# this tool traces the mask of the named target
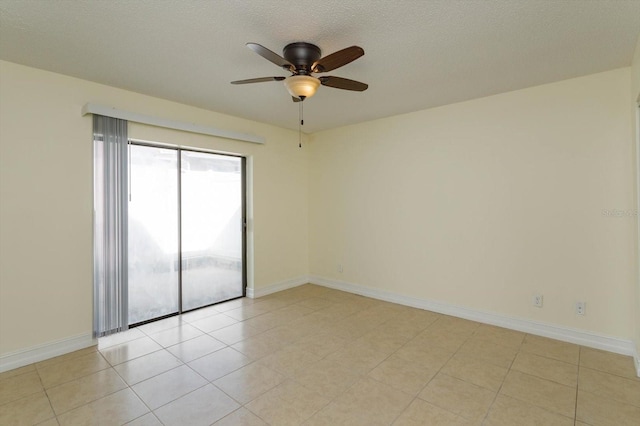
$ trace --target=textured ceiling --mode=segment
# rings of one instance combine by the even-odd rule
[[[360,93],[321,87],[316,95],[305,102],[305,132],[311,132],[485,96],[630,65],[640,30],[640,1],[490,0],[475,1],[383,0],[262,0],[258,1],[130,0],[93,1],[85,0],[0,0],[0,59],[31,66],[237,116],[293,129],[297,128],[298,106],[294,104],[280,81],[232,87],[231,80],[288,74],[245,47],[246,42],[257,42],[278,53],[287,42],[306,41],[319,45],[325,55],[354,44],[365,48],[365,57],[327,74],[368,82],[370,90]]]

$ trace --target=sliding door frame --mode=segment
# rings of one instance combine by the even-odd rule
[[[178,210],[177,219],[179,224],[178,229],[178,308],[177,312],[150,319],[129,325],[130,328],[189,312],[228,301],[246,297],[247,292],[248,272],[247,262],[248,258],[247,251],[247,169],[246,171],[247,160],[246,156],[219,152],[205,149],[189,147],[184,147],[161,143],[157,143],[129,138],[128,142],[131,145],[156,148],[171,149],[177,152],[177,182]],[[241,225],[242,251],[241,255],[242,263],[242,295],[226,300],[183,311],[183,300],[182,292],[183,288],[182,267],[182,169],[181,164],[182,160],[181,151],[211,154],[221,156],[239,158],[241,163]]]

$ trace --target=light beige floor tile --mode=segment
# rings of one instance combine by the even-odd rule
[[[47,389],[58,385],[90,374],[105,369],[110,368],[109,364],[98,351],[54,364],[38,367],[38,372],[42,381],[43,386]]]
[[[302,350],[286,348],[284,349],[262,358],[257,362],[270,368],[288,377],[292,377],[298,372],[304,369],[311,364],[318,362],[321,358],[308,352]]]
[[[392,322],[397,321],[407,321],[412,322],[419,325],[423,329],[434,323],[440,318],[442,317],[442,315],[434,312],[422,309],[416,308],[405,307],[406,309],[399,313],[397,317],[392,320]]]
[[[301,306],[315,310],[323,309],[330,306],[334,303],[324,298],[311,297],[311,298],[304,299],[296,303],[299,306]]]
[[[567,417],[574,418],[575,414],[576,388],[563,385],[544,379],[512,370],[507,376],[500,392],[500,393],[529,403],[539,407]]]
[[[50,402],[56,414],[59,415],[105,396],[123,389],[127,387],[125,383],[113,369],[106,369],[47,390]]]
[[[394,354],[385,360],[375,368],[367,374],[369,377],[412,395],[417,395],[434,376],[439,371],[436,369],[430,369],[420,364],[412,363],[408,362],[404,359]]]
[[[167,350],[184,362],[187,363],[206,355],[226,347],[225,344],[208,335],[203,335],[169,347]]]
[[[58,416],[58,421],[61,426],[86,424],[95,425],[106,425],[123,424],[140,416],[149,411],[148,409],[132,391],[127,388],[92,402]]]
[[[315,355],[321,358],[323,358],[345,347],[348,341],[345,339],[335,336],[330,333],[323,333],[321,334],[311,335],[292,343],[291,348],[300,349]]]
[[[637,375],[634,366],[633,357],[621,355],[595,349],[580,347],[580,365],[589,368],[601,371],[639,381],[640,379]]]
[[[91,346],[86,348],[75,351],[62,355],[58,356],[42,361],[35,363],[36,368],[40,368],[62,362],[66,361],[86,355],[97,351],[97,346]]]
[[[393,424],[395,426],[422,426],[426,425],[433,426],[466,426],[468,421],[462,417],[420,399],[415,399],[411,404],[398,418]]]
[[[343,297],[353,299],[368,299],[362,296],[335,289],[330,288],[315,284],[309,283],[287,290],[294,294],[304,298],[317,297],[333,301],[334,300],[342,300]]]
[[[54,417],[54,413],[47,397],[43,391],[41,391],[0,406],[0,425],[7,425],[16,426],[23,425],[33,425]]]
[[[614,400],[599,396],[580,390],[578,393],[576,419],[592,426],[637,426],[640,422],[640,408]]]
[[[184,365],[161,374],[132,386],[133,391],[144,401],[147,406],[153,410],[203,386],[208,382],[188,367]]]
[[[232,345],[245,339],[255,335],[260,333],[259,332],[243,322],[239,322],[223,328],[214,331],[209,334],[213,337],[219,340],[228,345]]]
[[[98,349],[102,350],[112,346],[118,345],[124,343],[141,338],[147,336],[137,328],[133,328],[122,332],[112,334],[107,336],[101,337],[98,340]]]
[[[165,348],[187,340],[203,335],[203,332],[194,326],[187,324],[182,324],[182,325],[155,333],[148,336]]]
[[[420,340],[412,340],[393,354],[409,362],[418,364],[430,370],[438,370],[447,363],[449,359],[453,356],[454,351],[445,349],[438,346],[433,345],[428,342]]]
[[[378,351],[370,347],[363,345],[359,342],[355,342],[329,355],[325,359],[328,361],[334,362],[339,364],[358,374],[365,374],[372,370],[389,356],[389,354]]]
[[[254,306],[266,312],[269,312],[279,310],[291,304],[286,298],[282,298],[277,294],[273,294],[268,296],[262,297],[254,301],[253,307]]]
[[[619,376],[583,367],[580,367],[579,390],[618,401],[624,403],[634,405],[640,408],[640,381],[636,381]]]
[[[162,349],[160,345],[147,336],[139,339],[134,340],[117,345],[106,348],[100,351],[109,363],[113,366]]]
[[[130,386],[177,367],[183,364],[180,360],[166,350],[160,350],[118,365],[113,367],[129,386]]]
[[[359,326],[366,326],[370,330],[374,329],[385,322],[392,318],[393,314],[379,310],[374,307],[371,307],[357,313],[349,317],[349,322]]]
[[[202,376],[208,380],[213,381],[226,375],[252,362],[247,356],[231,348],[227,347],[192,361],[188,365]]]
[[[511,368],[518,371],[556,382],[569,386],[575,387],[577,385],[578,369],[577,365],[564,362],[530,353],[520,352],[517,356]]]
[[[376,331],[383,334],[388,334],[403,337],[407,341],[413,338],[425,329],[429,324],[422,324],[412,319],[405,319],[404,317],[400,318],[396,317],[382,324],[376,328]]]
[[[309,424],[314,425],[322,424],[331,425],[390,425],[413,400],[412,396],[369,378],[364,378],[320,411],[310,419]]]
[[[493,343],[483,340],[472,338],[465,342],[458,351],[457,354],[469,357],[475,357],[477,360],[496,365],[505,368],[510,368],[511,365],[517,353],[515,349]]]
[[[193,426],[207,426],[224,417],[241,406],[215,386],[209,384],[186,395],[155,410],[155,413],[162,423],[167,426],[177,425],[178,426],[186,425]]]
[[[312,313],[314,309],[307,307],[295,304],[289,305],[279,309],[271,311],[289,323],[302,317]]]
[[[262,335],[259,335],[250,337],[231,346],[234,349],[244,354],[253,360],[256,360],[276,352],[286,346],[287,342],[267,338]]]
[[[153,334],[172,328],[179,326],[183,324],[188,323],[180,315],[176,315],[171,317],[156,321],[145,324],[140,326],[136,328],[148,335]]]
[[[327,307],[320,310],[316,311],[316,314],[321,314],[328,315],[329,318],[334,318],[338,319],[347,317],[356,313],[364,309],[364,307],[357,305],[349,303],[341,302],[335,302],[335,303]]]
[[[319,310],[296,320],[294,324],[297,327],[303,328],[305,331],[307,336],[318,334],[329,333],[333,334],[333,329],[345,323],[344,319],[337,316],[337,315],[326,310]]]
[[[224,418],[214,423],[214,426],[268,426],[265,422],[245,408],[244,407],[235,411]]]
[[[500,388],[508,372],[507,368],[487,363],[468,356],[454,355],[440,371],[445,374],[474,384],[488,389],[497,392]]]
[[[304,386],[329,399],[333,399],[345,391],[362,377],[346,367],[330,360],[324,359],[293,376],[295,381]]]
[[[259,303],[255,303],[252,305],[247,305],[232,309],[224,312],[224,314],[238,321],[243,321],[256,316],[269,312],[270,310],[266,305],[261,307]]]
[[[213,306],[211,306],[194,310],[181,315],[183,321],[190,323],[211,316],[220,314],[220,311],[216,308],[217,304]]]
[[[236,400],[244,404],[249,402],[281,383],[286,377],[264,366],[254,363],[237,370],[215,381],[214,384]]]
[[[480,325],[480,323],[442,314],[439,319],[435,322],[429,328],[445,331],[451,334],[460,334],[469,337],[473,334]]]
[[[546,357],[573,364],[578,364],[579,358],[580,347],[577,345],[547,338],[528,334],[525,339],[519,351]]]
[[[17,400],[26,396],[41,392],[43,389],[39,375],[35,370],[30,372],[8,378],[4,380],[0,381],[0,405]]]
[[[490,325],[482,324],[474,331],[473,338],[496,344],[514,349],[518,351],[525,337],[525,333],[494,326]]]
[[[302,423],[316,412],[329,403],[329,400],[289,379],[274,388],[247,404],[246,407],[270,424],[282,426],[291,425],[298,425]]]
[[[30,372],[36,371],[36,369],[35,364],[29,364],[29,365],[22,367],[17,368],[0,373],[0,381],[4,380],[5,379]]]
[[[483,418],[487,412],[495,397],[496,393],[485,388],[442,374],[437,374],[419,395],[419,398],[431,403],[435,405],[471,420],[479,420]]]
[[[352,322],[343,321],[343,322],[339,324],[332,328],[332,334],[338,337],[345,339],[349,341],[353,341],[358,338],[362,336],[370,331],[376,327],[365,323],[363,324]]]
[[[318,310],[302,317],[296,319],[295,324],[305,328],[308,332],[321,333],[330,331],[330,328],[344,322],[344,314],[338,314],[329,311],[329,307],[324,309]]]
[[[220,303],[212,306],[211,308],[213,308],[219,312],[224,312],[235,309],[245,306],[254,304],[258,299],[253,299],[245,297],[244,298],[240,298],[225,302]]]
[[[59,426],[59,421],[58,423],[57,418],[54,417],[54,418],[49,419],[39,423],[37,423],[37,426]]]
[[[278,315],[274,312],[268,312],[266,313],[252,317],[244,321],[243,322],[256,330],[263,332],[287,323],[286,319],[285,319]]]
[[[402,335],[389,332],[381,332],[379,328],[378,328],[362,336],[356,340],[356,343],[382,353],[389,355],[396,351],[410,340],[410,338]]]
[[[151,412],[137,418],[126,424],[128,426],[163,426],[162,424],[152,412]]]
[[[548,426],[572,426],[574,422],[572,418],[562,416],[513,398],[503,395],[498,395],[490,410],[484,425],[489,426],[510,426],[514,425],[523,426],[537,426],[541,425]]]
[[[436,327],[437,321],[435,324],[427,328],[416,336],[414,339],[407,343],[407,345],[412,345],[434,347],[438,347],[452,353],[458,350],[465,342],[469,340],[471,333],[467,334],[454,333],[446,329]]]
[[[293,342],[302,338],[308,334],[307,329],[300,327],[296,324],[297,325],[282,325],[269,330],[262,333],[260,336],[266,339],[277,341],[281,342],[283,346],[291,344]]]
[[[206,333],[209,333],[237,323],[238,321],[222,313],[216,314],[218,315],[209,316],[191,323],[193,326]]]

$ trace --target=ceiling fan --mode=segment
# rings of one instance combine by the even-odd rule
[[[257,43],[247,43],[248,47],[258,54],[286,71],[291,72],[289,77],[280,76],[256,78],[243,80],[232,81],[231,84],[243,84],[273,81],[284,81],[284,84],[295,102],[303,101],[307,98],[313,96],[320,85],[341,89],[355,91],[365,91],[369,85],[358,81],[332,76],[315,77],[311,74],[328,72],[343,66],[355,60],[364,55],[364,50],[358,46],[351,46],[324,57],[321,56],[321,49],[314,44],[303,42],[293,42],[283,48],[283,57]]]

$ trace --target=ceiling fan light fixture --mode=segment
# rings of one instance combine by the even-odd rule
[[[302,99],[308,98],[314,95],[321,83],[319,79],[308,75],[295,75],[289,77],[284,80],[284,84],[291,96]]]

